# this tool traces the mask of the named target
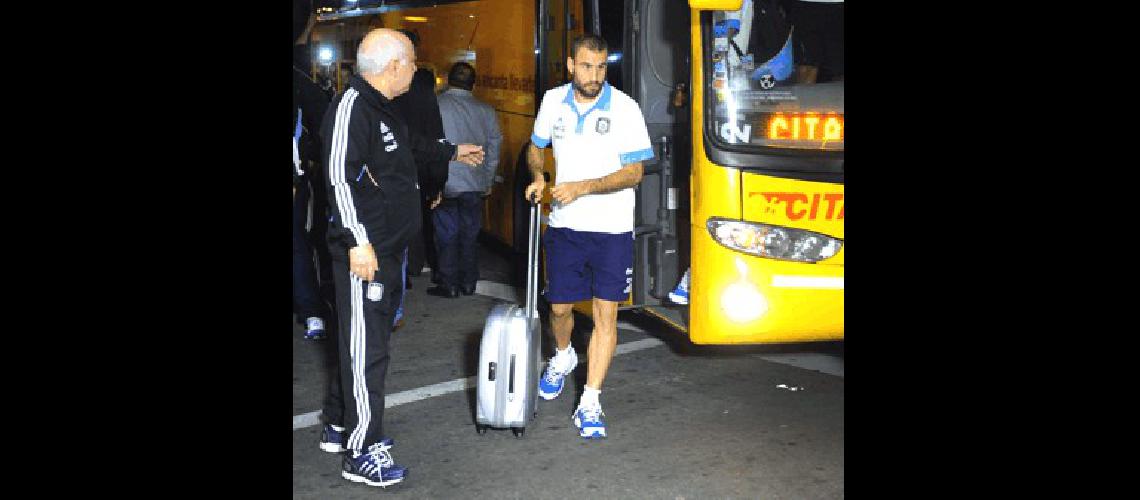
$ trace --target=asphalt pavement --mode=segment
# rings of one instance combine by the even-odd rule
[[[590,330],[589,319],[578,316],[573,343],[581,359],[573,382],[556,401],[539,401],[539,414],[520,439],[507,430],[492,430],[483,436],[475,433],[473,376],[484,318],[495,302],[511,299],[508,258],[483,249],[479,293],[451,300],[427,295],[428,273],[414,279],[406,300],[406,324],[392,335],[392,361],[386,385],[385,433],[396,441],[392,452],[396,462],[410,469],[405,482],[383,489],[352,483],[340,477],[340,457],[319,450],[317,419],[333,360],[333,343],[304,341],[300,324],[293,327],[293,498],[373,498],[379,494],[408,498],[566,498],[586,495],[599,498],[842,498],[844,494],[844,390],[842,342],[788,346],[694,346],[679,332],[652,318],[624,310],[619,317],[619,350],[613,361],[601,395],[609,437],[600,441],[579,438],[570,418],[585,380],[585,352]],[[551,335],[544,333],[544,353],[550,354]]]

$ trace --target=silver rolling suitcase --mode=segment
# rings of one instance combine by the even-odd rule
[[[516,437],[523,436],[527,424],[537,413],[537,387],[540,374],[540,326],[536,309],[540,221],[540,211],[537,204],[531,204],[525,305],[521,306],[514,304],[499,304],[492,309],[487,318],[481,342],[477,380],[476,431],[483,435],[488,427],[511,428]]]

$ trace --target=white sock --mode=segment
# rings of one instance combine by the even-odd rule
[[[583,394],[582,394],[579,407],[596,407],[600,406],[600,390],[592,388],[588,386],[584,386]]]
[[[572,345],[568,345],[565,350],[559,350],[556,346],[554,355],[550,360],[550,364],[560,371],[565,371],[570,369],[574,358],[570,357],[573,356]]]
[[[572,351],[573,347],[572,344],[568,344],[567,348],[563,350],[559,350],[556,346],[555,351],[553,358],[557,360],[560,365],[568,365],[571,361]]]

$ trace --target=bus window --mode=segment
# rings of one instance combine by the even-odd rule
[[[708,136],[719,145],[737,149],[764,149],[771,148],[842,151],[844,146],[844,86],[842,78],[842,3],[826,5],[838,7],[838,23],[820,23],[818,13],[801,11],[797,4],[790,13],[774,0],[746,0],[738,11],[716,11],[704,14],[704,66],[711,78],[707,78]],[[806,59],[820,59],[824,50],[839,56],[837,65],[832,55],[822,59],[827,65],[821,68],[818,62]],[[838,33],[820,35],[821,29],[839,29]]]

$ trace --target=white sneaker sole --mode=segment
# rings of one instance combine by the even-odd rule
[[[363,483],[370,486],[377,486],[384,487],[398,483],[403,481],[403,477],[388,481],[373,481],[365,477],[353,474],[346,471],[342,471],[342,477],[356,483]]]
[[[687,297],[683,297],[670,292],[668,295],[669,300],[676,304],[687,305],[689,302]]]
[[[336,443],[330,443],[320,442],[319,446],[321,450],[330,453],[340,453],[344,451],[343,445]]]

